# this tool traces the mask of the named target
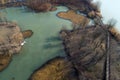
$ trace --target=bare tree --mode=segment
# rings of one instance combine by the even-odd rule
[[[108,29],[114,27],[116,25],[117,21],[116,20],[112,18],[112,20],[111,18],[108,22]]]

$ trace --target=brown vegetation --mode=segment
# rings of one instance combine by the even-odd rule
[[[24,39],[31,37],[33,34],[32,30],[26,30],[22,32]]]
[[[78,14],[74,11],[72,10],[70,10],[66,12],[59,12],[57,15],[58,17],[69,20],[72,22],[74,23],[72,24],[76,24],[84,27],[84,26],[88,25],[88,24],[90,20],[86,17],[82,15]]]
[[[35,11],[38,12],[43,12],[56,10],[55,6],[54,8],[53,5],[51,3],[45,2],[44,3],[39,1],[40,0],[30,0],[30,2],[29,0],[27,4],[28,8],[30,8]]]
[[[77,80],[77,75],[76,77],[75,72],[73,68],[72,67],[71,63],[67,61],[63,58],[58,57],[56,58],[51,60],[44,65],[33,73],[31,76],[32,77],[28,80]]]
[[[98,17],[102,18],[102,16],[100,12],[99,12],[92,11],[88,13],[88,16],[91,18],[95,18],[93,17],[100,16]]]
[[[81,0],[28,0],[27,5],[28,7],[36,11],[37,12],[49,11],[54,10],[51,8],[54,8],[54,5],[63,5],[68,7],[69,9],[78,10],[81,12],[82,12],[89,16],[88,13],[92,11],[93,11],[98,14],[98,12],[100,16],[100,11],[98,5],[97,4],[93,4],[91,0],[83,0],[85,1]]]
[[[30,30],[23,31],[23,35],[19,27],[18,25],[17,27],[17,24],[9,22],[1,22],[0,25],[0,35],[1,33],[0,38],[0,71],[1,71],[7,67],[11,60],[13,54],[19,53],[22,47],[21,43],[24,41],[24,38],[28,38],[28,37],[32,36],[33,32]]]
[[[13,23],[9,23],[3,22],[4,23],[0,23],[0,30],[1,28],[0,35],[1,33],[0,38],[0,54],[9,54],[7,53],[11,54],[18,53],[21,49],[21,44],[24,39],[20,29],[18,25],[17,27],[17,25]]]
[[[116,40],[120,41],[120,33],[113,27],[114,28],[109,28],[109,32],[116,38]]]
[[[96,25],[94,26],[85,27],[85,29],[80,28],[80,27],[76,29],[70,30],[61,30],[60,34],[63,41],[63,46],[64,44],[65,51],[68,56],[68,59],[72,62],[74,66],[77,70],[79,73],[79,80],[102,80],[103,78],[104,64],[104,60],[106,53],[107,49],[106,48],[107,41],[106,43],[107,38],[106,31],[104,31],[104,29],[97,25],[96,27]],[[119,32],[115,30],[116,29],[112,27],[108,27],[112,25],[105,25],[107,26],[103,26],[109,31],[110,35],[110,46],[109,53],[111,57],[110,56],[111,63],[109,64],[112,64],[110,69],[111,69],[112,72],[110,73],[111,79],[112,80],[116,80],[120,79],[120,75],[119,77],[120,72],[119,68],[120,68],[119,64],[120,58],[119,60],[120,52],[120,48],[118,44],[120,36]]]
[[[82,79],[79,80],[84,80],[84,78],[88,79],[95,80],[101,79],[102,74],[103,66],[99,67],[96,71],[98,72],[93,71],[96,69],[93,69],[90,73],[89,70],[89,69],[96,66],[96,64],[101,65],[105,64],[103,63],[105,62],[99,63],[98,62],[102,59],[103,59],[104,56],[106,52],[106,36],[104,32],[104,30],[103,30],[99,27],[86,27],[85,30],[79,28],[79,29],[74,30],[70,31],[66,30],[61,31],[61,36],[63,40],[63,42],[65,49],[67,56],[68,54],[68,59],[70,59],[73,64],[80,74],[79,76],[82,78]],[[99,75],[99,78],[95,76],[98,75]],[[101,70],[101,73],[99,73],[99,70]],[[82,77],[81,77],[81,73],[82,73]],[[89,72],[91,75],[90,77]],[[95,74],[97,75],[94,75]]]
[[[0,54],[0,71],[4,70],[8,65],[10,63],[11,59],[12,55],[11,57],[9,54]]]
[[[0,32],[1,36],[0,34],[0,71],[1,71],[7,67],[11,60],[12,55],[16,53],[20,53],[19,52],[21,49],[21,44],[23,40],[24,39],[20,29],[16,24],[12,23],[1,22],[0,25],[0,30],[1,28]]]
[[[116,20],[112,19],[111,18],[108,22],[107,27],[108,25],[108,30],[114,37],[114,39],[115,37],[117,41],[120,41],[120,32],[118,31],[117,30],[114,26],[116,25]]]

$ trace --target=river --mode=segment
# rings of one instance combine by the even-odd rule
[[[65,7],[59,6],[61,7],[57,7],[58,9],[57,11],[42,13],[36,13],[24,10],[22,7],[14,8],[8,8],[2,11],[9,21],[12,21],[18,23],[18,24],[22,30],[27,30],[29,29],[33,31],[34,33],[32,37],[28,39],[26,39],[26,43],[23,47],[20,53],[16,55],[14,55],[12,60],[10,64],[4,71],[0,72],[0,80],[27,80],[30,76],[32,72],[43,64],[47,61],[57,56],[65,56],[61,40],[60,41],[57,37],[59,36],[59,32],[63,26],[67,26],[69,29],[71,25],[71,22],[67,21],[68,20],[61,19],[56,16],[57,13],[61,11],[64,11],[69,10]]]
[[[69,29],[71,25],[71,22],[67,21],[68,20],[61,19],[56,16],[57,13],[61,11],[64,11],[69,10],[65,7],[63,7],[59,6],[57,11],[42,13],[36,13],[27,11],[22,8],[8,8],[3,10],[3,11],[7,17],[8,20],[18,23],[22,30],[27,30],[29,29],[33,31],[34,33],[32,37],[26,40],[27,43],[24,45],[20,53],[16,55],[14,55],[12,61],[8,67],[3,71],[0,74],[0,80],[27,80],[33,71],[39,67],[47,61],[57,56],[64,56],[64,52],[63,47],[60,40],[56,39],[59,35],[59,31],[61,30],[62,26],[67,26]],[[120,17],[119,15],[120,11],[118,11],[120,7],[118,2],[117,0],[113,1],[104,0],[100,0],[102,4],[101,3],[101,8],[104,22],[106,22],[110,19],[113,18],[117,20],[118,21],[116,25],[118,30],[120,29],[119,24],[120,26]],[[97,1],[99,0],[94,0]]]

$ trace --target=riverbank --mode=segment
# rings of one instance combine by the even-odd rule
[[[29,0],[31,1],[26,2],[26,6],[31,9],[35,11],[36,12],[43,12],[56,10],[55,6],[61,6],[59,5],[64,6],[68,7],[71,11],[72,10],[79,11],[92,18],[96,16],[97,15],[101,17],[100,11],[98,5],[93,3],[94,2],[87,0],[89,1],[75,0],[69,0],[71,1],[67,0],[63,1],[65,0],[60,1],[62,0],[54,0],[56,1],[52,0],[46,0],[48,1],[44,0],[46,1],[42,0],[41,1],[37,0],[33,0],[35,1]]]
[[[5,4],[1,4],[0,6],[2,10],[2,8],[11,7],[25,6],[27,7],[26,10],[27,8],[35,11],[36,12],[44,12],[53,11],[57,10],[56,6],[65,6],[69,8],[71,10],[79,11],[80,12],[84,14],[90,18],[92,18],[96,16],[96,15],[102,18],[101,13],[97,4],[95,4],[91,1],[87,0],[89,1],[75,0],[69,0],[71,1],[67,0],[63,1],[59,0],[55,0],[54,2],[54,0],[50,0],[46,1],[47,0],[43,1],[45,0],[38,1],[40,0],[36,0],[32,1],[34,0],[28,0],[30,1],[25,1],[11,2]]]
[[[17,53],[21,50],[22,46],[20,45],[24,39],[20,29],[19,26],[15,25],[17,24],[7,22],[4,22],[0,23],[0,35],[1,33],[0,38],[0,65],[1,63],[0,67],[0,71],[1,71],[7,67],[11,60],[12,56],[12,55]]]
[[[42,3],[35,1],[31,1],[29,2],[28,2],[26,6],[32,10],[34,10],[36,12],[43,12],[54,11],[58,9],[50,3],[44,2],[46,3]]]
[[[12,59],[12,58],[13,57],[8,54],[2,55],[4,54],[0,54],[0,72],[4,70],[6,68],[7,68]]]
[[[20,44],[24,41],[23,34],[22,35],[21,30],[17,24],[13,23],[6,22],[2,22],[1,24],[0,22],[0,30],[1,28],[0,35],[1,33],[0,38],[0,45],[1,43],[0,48],[1,46],[0,51],[1,51],[0,54],[8,54],[9,53],[11,55],[17,53],[21,50],[22,46]]]
[[[34,71],[30,78],[28,79],[31,80],[77,80],[77,76],[74,74],[76,74],[75,71],[72,66],[71,63],[64,58],[62,57],[55,57],[57,58],[52,58],[54,59],[50,60],[47,62],[42,66],[38,69]]]
[[[12,55],[13,55],[20,52],[21,50],[23,45],[21,45],[23,42],[25,38],[30,37],[32,36],[33,32],[29,30],[29,31],[26,32],[25,30],[22,34],[22,32],[20,28],[17,24],[10,22],[1,22],[0,25],[0,35],[1,33],[0,38],[0,71],[1,71],[7,67],[11,60],[12,59]]]

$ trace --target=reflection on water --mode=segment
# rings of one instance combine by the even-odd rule
[[[56,56],[62,56],[64,55],[63,46],[60,44],[62,43],[59,37],[59,32],[63,25],[65,26],[69,26],[67,27],[70,28],[71,24],[72,23],[66,20],[61,19],[56,16],[56,13],[60,11],[65,11],[68,9],[65,7],[58,7],[58,10],[53,12],[41,13],[36,13],[28,11],[26,11],[22,8],[8,8],[4,10],[3,11],[7,17],[7,19],[18,23],[21,27],[22,30],[26,30],[31,29],[34,33],[34,34],[31,38],[27,39],[25,44],[23,47],[22,51],[18,54],[14,56],[12,61],[8,67],[8,68],[4,70],[4,71],[0,73],[0,80],[27,80],[30,75],[36,68],[40,67],[40,65],[44,64],[46,61]]]

